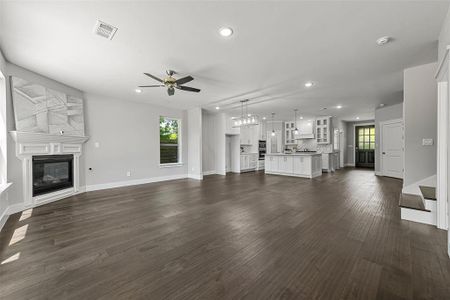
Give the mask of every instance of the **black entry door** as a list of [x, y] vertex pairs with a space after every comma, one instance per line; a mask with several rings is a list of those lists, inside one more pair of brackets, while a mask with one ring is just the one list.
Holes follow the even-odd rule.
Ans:
[[373, 124], [369, 126], [359, 126], [355, 127], [356, 144], [355, 151], [355, 166], [360, 167], [374, 168], [375, 158], [375, 128]]

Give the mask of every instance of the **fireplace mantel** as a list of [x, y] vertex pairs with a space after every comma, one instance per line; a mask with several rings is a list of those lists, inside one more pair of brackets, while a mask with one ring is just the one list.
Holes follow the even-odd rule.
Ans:
[[76, 136], [58, 135], [54, 135], [42, 133], [21, 132], [19, 131], [9, 131], [12, 137], [16, 143], [60, 143], [83, 144], [90, 138], [85, 136]]
[[[90, 138], [85, 136], [78, 136], [56, 135], [49, 134], [14, 131], [9, 132], [16, 144], [16, 156], [22, 161], [23, 187], [23, 209], [37, 206], [43, 204], [54, 201], [82, 192], [80, 189], [79, 158], [81, 156], [83, 147], [81, 146]], [[32, 195], [32, 160], [33, 156], [44, 155], [57, 155], [72, 154], [74, 158], [73, 161], [73, 188], [63, 190], [34, 197]]]

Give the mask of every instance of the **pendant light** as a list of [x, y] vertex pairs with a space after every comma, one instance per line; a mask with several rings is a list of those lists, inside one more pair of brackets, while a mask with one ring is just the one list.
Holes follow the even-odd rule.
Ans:
[[257, 115], [248, 113], [248, 99], [240, 101], [241, 105], [241, 116], [239, 117], [233, 118], [234, 122], [234, 126], [232, 127], [238, 127], [251, 126], [258, 125], [259, 121], [259, 117]]
[[295, 125], [294, 134], [297, 135], [299, 134], [299, 131], [297, 127], [297, 113], [298, 109], [294, 109], [294, 115], [295, 113], [294, 121]]
[[274, 123], [274, 117], [275, 113], [271, 113], [272, 117], [272, 129], [271, 136], [275, 136]]

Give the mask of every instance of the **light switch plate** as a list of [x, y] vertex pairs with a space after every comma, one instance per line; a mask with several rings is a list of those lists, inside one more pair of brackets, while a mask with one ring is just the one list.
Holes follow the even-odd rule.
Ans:
[[432, 140], [434, 139], [422, 139], [422, 145], [425, 146], [432, 146], [434, 141]]

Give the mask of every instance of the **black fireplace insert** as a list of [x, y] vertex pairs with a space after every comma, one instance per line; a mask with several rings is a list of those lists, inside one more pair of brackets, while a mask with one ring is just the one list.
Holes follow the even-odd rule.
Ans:
[[45, 155], [43, 156], [34, 156], [32, 160], [33, 180], [33, 196], [36, 196], [60, 190], [73, 187], [73, 155]]

